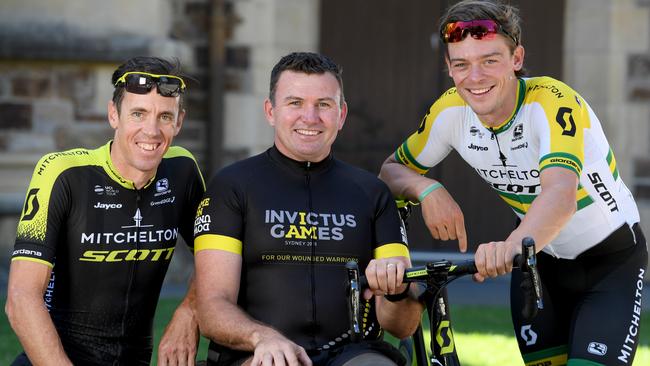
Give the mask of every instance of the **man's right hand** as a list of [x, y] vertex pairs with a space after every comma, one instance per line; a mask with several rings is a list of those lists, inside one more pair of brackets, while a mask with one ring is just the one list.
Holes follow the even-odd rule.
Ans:
[[465, 252], [467, 249], [467, 237], [464, 222], [464, 216], [459, 206], [444, 187], [440, 187], [427, 195], [421, 203], [423, 219], [433, 238], [444, 241], [449, 240], [458, 240], [460, 252]]
[[304, 348], [294, 343], [276, 331], [270, 330], [258, 335], [259, 339], [256, 343], [253, 357], [250, 365], [257, 366], [311, 366], [312, 363]]

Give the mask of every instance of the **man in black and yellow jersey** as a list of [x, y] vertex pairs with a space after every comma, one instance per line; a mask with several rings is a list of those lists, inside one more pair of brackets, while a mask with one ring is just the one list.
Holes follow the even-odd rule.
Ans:
[[[196, 216], [195, 245], [197, 304], [201, 332], [211, 340], [208, 358], [208, 365], [325, 365], [353, 364], [392, 365], [404, 360], [394, 348], [381, 340], [382, 328], [401, 338], [412, 334], [419, 323], [422, 307], [409, 296], [410, 288], [401, 282], [405, 268], [410, 266], [409, 255], [395, 203], [387, 187], [372, 174], [333, 158], [331, 147], [345, 120], [348, 108], [344, 100], [340, 67], [327, 57], [312, 53], [292, 53], [282, 58], [272, 70], [269, 97], [264, 104], [266, 118], [275, 130], [274, 146], [258, 155], [231, 165], [218, 172], [209, 184]], [[353, 259], [367, 274], [370, 290], [365, 293], [363, 342], [350, 343], [350, 326], [347, 309], [345, 263]]]
[[[155, 57], [135, 57], [115, 69], [111, 81], [115, 88], [113, 98], [108, 104], [108, 120], [114, 131], [114, 139], [96, 149], [76, 149], [45, 155], [36, 165], [18, 226], [10, 272], [6, 310], [9, 320], [25, 351], [14, 361], [14, 365], [149, 365], [152, 351], [152, 323], [163, 279], [172, 257], [179, 234], [189, 243], [193, 242], [193, 214], [204, 191], [204, 183], [195, 159], [187, 150], [170, 145], [180, 131], [185, 113], [181, 102], [185, 84], [178, 65]], [[192, 304], [194, 292], [192, 288], [171, 319], [159, 348], [159, 364], [194, 365], [198, 332]]]
[[[508, 237], [479, 245], [475, 255], [479, 280], [512, 272], [512, 256], [521, 251], [521, 239], [531, 235], [537, 244], [539, 270], [544, 286], [544, 308], [532, 322], [521, 318], [522, 292], [511, 288], [512, 315], [519, 348], [528, 365], [631, 365], [638, 344], [641, 291], [647, 264], [646, 242], [639, 226], [639, 214], [634, 199], [621, 179], [614, 156], [597, 117], [584, 98], [562, 82], [548, 77], [523, 77], [524, 49], [521, 44], [521, 30], [517, 9], [496, 1], [464, 0], [450, 7], [440, 21], [440, 33], [449, 74], [455, 85], [434, 102], [418, 128], [384, 163], [380, 177], [388, 183], [393, 193], [421, 203], [424, 219], [433, 237], [441, 240], [458, 239], [461, 250], [466, 250], [467, 242], [462, 211], [440, 183], [423, 175], [455, 149], [513, 210], [521, 222]], [[512, 285], [520, 284], [521, 271], [514, 271]]]

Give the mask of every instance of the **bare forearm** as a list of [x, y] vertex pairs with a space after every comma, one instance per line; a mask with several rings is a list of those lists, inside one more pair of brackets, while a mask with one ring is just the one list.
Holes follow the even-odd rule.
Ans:
[[18, 337], [24, 349], [32, 364], [37, 365], [73, 365], [65, 353], [58, 334], [46, 309], [41, 298], [34, 300], [21, 299], [16, 296], [9, 296], [7, 300], [6, 310], [12, 328]]
[[378, 320], [382, 328], [400, 339], [405, 338], [413, 334], [420, 322], [423, 309], [423, 305], [412, 296], [403, 300], [395, 302], [391, 302], [382, 297], [377, 297], [377, 314]]
[[551, 188], [544, 191], [533, 201], [526, 215], [517, 229], [513, 231], [507, 240], [520, 243], [523, 238], [530, 235], [536, 241], [536, 250], [540, 251], [554, 239], [574, 214], [576, 210], [576, 206], [575, 195], [568, 194], [568, 195]]
[[190, 279], [188, 290], [185, 296], [182, 301], [177, 308], [175, 312], [180, 312], [185, 314], [193, 319], [194, 323], [197, 324], [197, 319], [196, 314], [197, 312], [195, 279], [193, 275]]
[[399, 163], [391, 156], [382, 165], [379, 176], [389, 187], [393, 195], [397, 197], [404, 197], [417, 202], [418, 195], [428, 186], [435, 182], [434, 180], [421, 175], [405, 166]]
[[279, 334], [276, 330], [249, 317], [241, 308], [227, 300], [221, 299], [214, 299], [210, 302], [209, 309], [199, 303], [199, 323], [202, 334], [212, 340], [229, 348], [244, 351], [253, 352], [259, 341], [266, 336]]

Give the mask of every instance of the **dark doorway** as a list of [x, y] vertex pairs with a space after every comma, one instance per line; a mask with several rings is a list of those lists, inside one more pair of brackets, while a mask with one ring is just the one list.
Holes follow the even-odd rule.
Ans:
[[[334, 147], [336, 156], [377, 174], [382, 162], [417, 126], [429, 106], [441, 93], [452, 85], [443, 66], [445, 62], [436, 42], [437, 21], [444, 10], [452, 1], [413, 0], [405, 1], [385, 0], [363, 1], [351, 0], [322, 0], [321, 4], [320, 51], [334, 58], [344, 68], [345, 93], [349, 108], [348, 120]], [[503, 240], [515, 225], [515, 217], [505, 203], [453, 152], [443, 163], [433, 169], [429, 175], [441, 180], [458, 202], [464, 212], [470, 245], [493, 240]], [[541, 2], [523, 1], [510, 1], [520, 7], [523, 24], [523, 43], [526, 48], [526, 66], [531, 75], [545, 75], [561, 78], [564, 1]], [[409, 236], [412, 248], [419, 250], [456, 250], [456, 242], [434, 243], [423, 224], [417, 209], [411, 220]]]

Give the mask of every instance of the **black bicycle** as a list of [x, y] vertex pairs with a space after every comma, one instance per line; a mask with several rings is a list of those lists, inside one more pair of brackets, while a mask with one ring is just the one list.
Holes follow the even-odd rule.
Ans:
[[[404, 275], [403, 282], [413, 282], [418, 285], [419, 300], [425, 304], [430, 324], [430, 346], [428, 352], [425, 345], [422, 327], [420, 326], [410, 340], [402, 341], [399, 348], [407, 359], [407, 365], [425, 366], [429, 365], [450, 366], [460, 366], [453, 336], [448, 300], [446, 293], [446, 286], [455, 279], [478, 272], [474, 261], [452, 262], [444, 259], [427, 263], [426, 265], [407, 269]], [[522, 313], [526, 319], [532, 319], [543, 306], [541, 285], [536, 263], [535, 244], [533, 238], [523, 238], [522, 243], [522, 253], [514, 257], [512, 266], [520, 268], [524, 275], [521, 286], [525, 299], [525, 303]], [[356, 262], [350, 262], [346, 264], [348, 275], [348, 299], [351, 335], [351, 340], [356, 343], [362, 339], [362, 328], [360, 302], [362, 291], [367, 285], [365, 277], [359, 274], [359, 270]]]

